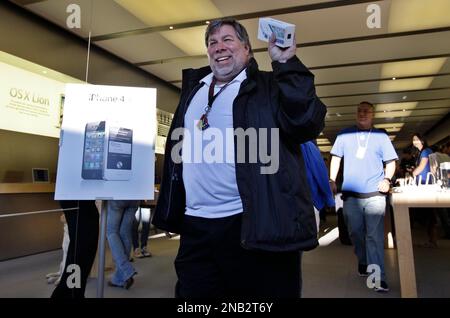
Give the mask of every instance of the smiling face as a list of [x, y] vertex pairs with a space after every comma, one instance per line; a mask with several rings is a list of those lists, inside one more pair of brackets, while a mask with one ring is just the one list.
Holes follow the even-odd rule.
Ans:
[[236, 76], [243, 69], [250, 59], [249, 47], [240, 41], [234, 28], [230, 25], [224, 24], [209, 36], [207, 50], [210, 66], [214, 75], [219, 83], [224, 83], [228, 82]]
[[418, 150], [422, 150], [423, 146], [423, 144], [421, 140], [420, 140], [418, 136], [413, 136], [413, 141], [412, 139], [413, 145], [413, 146], [417, 148]]

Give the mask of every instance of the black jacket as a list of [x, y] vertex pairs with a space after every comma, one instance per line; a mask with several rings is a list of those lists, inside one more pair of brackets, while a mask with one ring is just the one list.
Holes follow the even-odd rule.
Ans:
[[[311, 250], [318, 245], [316, 224], [311, 196], [308, 188], [306, 173], [300, 147], [300, 143], [316, 138], [324, 127], [324, 119], [326, 112], [326, 107], [315, 94], [314, 75], [294, 56], [285, 63], [272, 62], [273, 72], [259, 71], [256, 61], [252, 58], [246, 70], [247, 78], [241, 85], [239, 92], [233, 103], [233, 121], [234, 129], [241, 128], [245, 130], [250, 127], [268, 129], [267, 138], [270, 144], [270, 128], [279, 128], [279, 170], [273, 174], [260, 174], [260, 168], [271, 164], [261, 163], [259, 157], [256, 163], [238, 163], [235, 155], [236, 179], [243, 206], [243, 214], [241, 234], [241, 244], [244, 248], [271, 251]], [[170, 156], [172, 148], [179, 140], [171, 140], [170, 135], [175, 128], [184, 127], [184, 116], [192, 98], [201, 86], [198, 82], [212, 71], [209, 66], [197, 70], [191, 69], [184, 70], [180, 102], [174, 116], [172, 124], [166, 144], [163, 180], [153, 223], [159, 228], [167, 231], [183, 234], [182, 220], [185, 212], [186, 197], [182, 176], [182, 163], [175, 164]], [[248, 142], [245, 147], [248, 155]]]

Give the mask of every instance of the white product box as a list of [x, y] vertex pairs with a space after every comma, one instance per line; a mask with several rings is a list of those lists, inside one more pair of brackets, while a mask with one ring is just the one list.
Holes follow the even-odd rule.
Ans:
[[263, 41], [268, 42], [272, 33], [275, 33], [276, 39], [276, 45], [283, 48], [292, 46], [295, 32], [295, 25], [291, 24], [281, 21], [270, 18], [260, 18], [259, 21], [258, 35], [258, 39]]

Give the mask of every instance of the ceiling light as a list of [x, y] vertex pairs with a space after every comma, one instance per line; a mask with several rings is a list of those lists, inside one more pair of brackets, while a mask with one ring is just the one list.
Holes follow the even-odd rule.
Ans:
[[374, 127], [377, 128], [382, 128], [389, 129], [391, 127], [398, 128], [402, 128], [404, 125], [404, 123], [390, 123], [388, 124], [375, 124]]
[[173, 0], [169, 1], [163, 0], [150, 0], [146, 1], [138, 0], [115, 0], [115, 2], [131, 13], [148, 26], [174, 25], [191, 21], [206, 21], [207, 18], [218, 17], [223, 15], [214, 3], [214, 1], [208, 0], [195, 0], [191, 1], [179, 0]]
[[196, 27], [180, 29], [175, 29], [175, 25], [191, 21], [211, 21], [206, 19], [223, 16], [223, 13], [215, 6], [215, 1], [207, 0], [194, 0], [190, 1], [180, 0], [173, 0], [169, 1], [163, 0], [151, 0], [146, 1], [138, 0], [113, 0], [118, 4], [148, 26], [150, 27], [161, 26], [172, 26], [173, 28], [167, 27], [166, 31], [158, 33], [187, 55], [205, 55], [205, 44], [204, 40], [205, 24]]
[[398, 103], [399, 102], [395, 103], [377, 104], [375, 108], [375, 111], [380, 113], [384, 111], [385, 112], [402, 111], [403, 109], [408, 110], [412, 110], [416, 108], [418, 104], [418, 102], [402, 102]]
[[196, 27], [184, 29], [169, 30], [159, 33], [166, 39], [176, 46], [186, 54], [189, 55], [205, 55], [205, 45], [204, 38], [205, 26], [200, 26]]
[[[397, 111], [379, 112], [375, 113], [375, 117], [376, 119], [385, 118], [386, 121], [392, 120], [395, 118], [402, 118], [410, 116], [412, 114], [412, 110], [408, 110], [404, 112], [402, 111]], [[386, 127], [392, 127], [392, 124], [390, 124]]]
[[386, 131], [390, 133], [393, 132], [400, 132], [401, 128], [395, 127], [391, 127], [393, 128], [385, 128]]
[[210, 21], [208, 21], [204, 22], [208, 25], [210, 24]]
[[440, 70], [446, 62], [448, 58], [442, 57], [444, 58], [437, 58], [419, 59], [415, 60], [394, 62], [384, 63], [382, 67], [381, 76], [383, 78], [387, 78], [408, 77], [420, 75], [433, 75], [439, 72]]
[[317, 145], [329, 145], [330, 143], [330, 141], [326, 138], [318, 138], [316, 139]]
[[408, 97], [406, 95], [401, 98], [404, 100]]
[[170, 26], [169, 29], [172, 30], [175, 28], [172, 26]]
[[450, 1], [446, 0], [434, 0], [430, 1], [416, 0], [396, 0], [391, 3], [389, 15], [388, 30], [389, 33], [394, 32], [400, 32], [424, 29], [428, 29], [448, 26], [448, 12], [450, 12]]
[[322, 152], [330, 152], [332, 148], [331, 144], [330, 146], [318, 146], [319, 150]]
[[394, 78], [393, 76], [392, 80], [396, 80], [395, 76]]
[[400, 132], [402, 128], [404, 125], [404, 123], [387, 123], [383, 124], [375, 124], [374, 126], [375, 128], [384, 129], [389, 133]]
[[406, 79], [390, 80], [381, 81], [379, 87], [380, 92], [397, 92], [413, 90], [419, 90], [428, 88], [432, 82], [435, 77], [428, 77], [416, 78]]

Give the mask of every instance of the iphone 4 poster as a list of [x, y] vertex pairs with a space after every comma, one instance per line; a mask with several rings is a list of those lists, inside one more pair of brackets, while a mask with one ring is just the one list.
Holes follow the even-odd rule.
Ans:
[[146, 88], [76, 84], [68, 84], [66, 88], [64, 111], [61, 131], [55, 196], [55, 200], [84, 200], [101, 199], [130, 200], [153, 199], [154, 189], [154, 169], [156, 130], [156, 89]]

